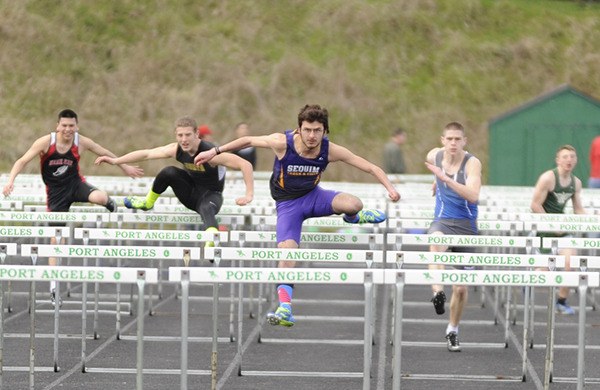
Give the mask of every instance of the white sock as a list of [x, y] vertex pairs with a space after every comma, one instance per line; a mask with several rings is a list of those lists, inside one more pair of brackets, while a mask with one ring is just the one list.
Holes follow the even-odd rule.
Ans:
[[453, 332], [457, 334], [458, 336], [458, 326], [453, 326], [450, 324], [449, 323], [446, 330], [446, 334], [450, 334], [448, 333]]

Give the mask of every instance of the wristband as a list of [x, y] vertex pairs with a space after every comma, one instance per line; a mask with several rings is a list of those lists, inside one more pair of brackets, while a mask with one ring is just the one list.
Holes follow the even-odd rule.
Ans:
[[216, 156], [217, 155], [221, 154], [221, 151], [219, 147], [217, 146], [214, 147], [214, 148], [216, 152]]

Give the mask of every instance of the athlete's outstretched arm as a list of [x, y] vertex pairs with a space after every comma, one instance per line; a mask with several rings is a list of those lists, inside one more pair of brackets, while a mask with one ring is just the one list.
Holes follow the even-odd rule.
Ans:
[[374, 176], [386, 189], [388, 192], [388, 196], [394, 203], [400, 199], [400, 195], [385, 173], [380, 167], [353, 153], [345, 147], [329, 142], [329, 162], [341, 161], [346, 163]]
[[285, 154], [286, 146], [286, 138], [284, 133], [274, 133], [273, 134], [262, 136], [248, 136], [242, 137], [225, 144], [200, 153], [195, 157], [194, 162], [196, 166], [209, 161], [218, 154], [226, 152], [232, 152], [251, 146], [259, 148], [269, 148], [273, 150], [276, 155], [280, 158]]
[[[109, 150], [103, 147], [91, 139], [80, 135], [80, 147], [83, 150], [81, 151], [88, 150], [99, 156], [105, 156], [116, 157], [116, 155]], [[134, 178], [143, 176], [143, 170], [137, 166], [133, 166], [122, 163], [118, 163], [119, 167], [123, 170], [125, 174], [129, 176]]]
[[14, 164], [11, 170], [8, 181], [3, 190], [4, 196], [9, 196], [12, 192], [14, 188], [14, 181], [18, 175], [32, 159], [44, 153], [48, 150], [50, 139], [50, 135], [46, 135], [36, 140], [30, 147]]
[[246, 160], [238, 156], [231, 153], [222, 153], [213, 158], [209, 163], [211, 166], [222, 165], [232, 169], [241, 170], [246, 189], [245, 196], [236, 199], [236, 204], [241, 205], [245, 205], [249, 203], [253, 200], [254, 191], [253, 170], [252, 165]]

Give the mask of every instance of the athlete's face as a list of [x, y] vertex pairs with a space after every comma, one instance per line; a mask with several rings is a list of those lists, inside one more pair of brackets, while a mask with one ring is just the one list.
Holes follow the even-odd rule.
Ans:
[[441, 138], [441, 141], [447, 154], [454, 155], [463, 151], [466, 144], [466, 138], [463, 131], [458, 130], [445, 130]]
[[177, 141], [179, 145], [184, 152], [195, 152], [197, 149], [200, 142], [196, 129], [192, 127], [177, 127], [175, 131]]
[[65, 141], [70, 141], [74, 138], [74, 133], [78, 131], [77, 122], [75, 118], [60, 118], [58, 123], [56, 129], [57, 134]]
[[299, 130], [303, 144], [309, 149], [313, 149], [321, 145], [325, 132], [323, 124], [319, 122], [311, 122], [303, 121], [301, 126]]
[[575, 167], [577, 163], [577, 156], [575, 151], [568, 150], [566, 149], [562, 149], [557, 153], [556, 160], [557, 167], [566, 172], [571, 172]]

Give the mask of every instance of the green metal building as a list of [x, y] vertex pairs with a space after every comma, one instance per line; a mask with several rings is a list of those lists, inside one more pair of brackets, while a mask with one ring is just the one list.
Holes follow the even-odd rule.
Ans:
[[489, 185], [500, 185], [533, 186], [542, 172], [555, 167], [555, 152], [562, 144], [570, 144], [576, 148], [578, 156], [578, 163], [574, 173], [586, 185], [589, 173], [589, 149], [592, 139], [600, 133], [600, 101], [568, 85], [564, 85], [491, 120], [489, 124]]

